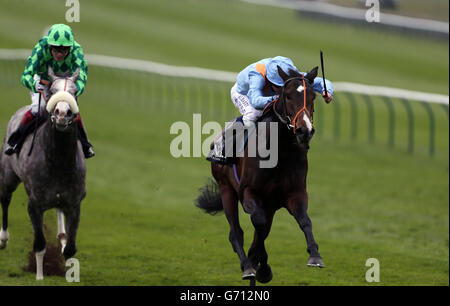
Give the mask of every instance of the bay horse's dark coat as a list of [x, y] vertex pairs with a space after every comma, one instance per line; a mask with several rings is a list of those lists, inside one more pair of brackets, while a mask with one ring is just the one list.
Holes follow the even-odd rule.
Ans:
[[[265, 283], [271, 280], [272, 274], [270, 267], [267, 263], [268, 257], [265, 249], [264, 242], [270, 231], [274, 214], [279, 208], [284, 207], [293, 215], [305, 235], [307, 243], [307, 250], [310, 255], [307, 265], [325, 267], [318, 250], [318, 246], [313, 237], [311, 221], [307, 213], [308, 203], [308, 197], [306, 187], [306, 180], [308, 168], [307, 154], [309, 141], [315, 131], [305, 132], [305, 122], [301, 119], [294, 122], [296, 134], [286, 126], [292, 123], [284, 118], [293, 118], [302, 106], [299, 101], [305, 101], [306, 107], [312, 118], [314, 107], [314, 93], [311, 85], [317, 74], [317, 67], [305, 76], [305, 83], [301, 75], [291, 70], [289, 76], [280, 69], [278, 70], [285, 83], [280, 99], [273, 107], [268, 116], [263, 117], [262, 122], [278, 122], [278, 164], [273, 168], [259, 168], [260, 156], [248, 157], [247, 150], [244, 157], [237, 158], [236, 166], [240, 179], [240, 185], [236, 181], [232, 167], [211, 163], [211, 170], [216, 182], [212, 182], [202, 189], [196, 205], [209, 213], [214, 213], [223, 209], [230, 226], [229, 239], [235, 252], [238, 254], [244, 279], [251, 279], [255, 277], [259, 281]], [[238, 216], [238, 200], [242, 203], [245, 212], [250, 214], [252, 223], [255, 229], [254, 238], [247, 257], [243, 248], [243, 232], [240, 226]], [[303, 92], [297, 90], [303, 84], [307, 85]], [[267, 130], [266, 135], [270, 135]]]

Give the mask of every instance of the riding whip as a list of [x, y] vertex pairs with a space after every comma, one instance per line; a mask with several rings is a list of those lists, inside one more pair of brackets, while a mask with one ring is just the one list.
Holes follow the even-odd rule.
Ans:
[[37, 117], [36, 121], [35, 128], [33, 135], [32, 141], [29, 152], [28, 151], [28, 156], [30, 156], [32, 152], [34, 145], [36, 135], [40, 118], [40, 114], [41, 96], [44, 94], [42, 90], [40, 90], [39, 93], [39, 97], [38, 108]]
[[324, 97], [327, 97], [328, 95], [325, 79], [324, 69], [323, 58], [323, 53], [321, 49], [320, 51], [320, 55], [321, 65], [322, 75], [324, 87], [324, 93], [325, 91]]

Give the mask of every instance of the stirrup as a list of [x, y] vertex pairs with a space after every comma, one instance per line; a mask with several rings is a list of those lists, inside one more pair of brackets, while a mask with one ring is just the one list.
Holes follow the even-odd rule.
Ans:
[[84, 153], [85, 159], [91, 158], [91, 157], [95, 156], [95, 152], [93, 151], [92, 147], [90, 147], [86, 150], [84, 150]]
[[214, 156], [209, 156], [205, 159], [213, 163], [215, 163], [223, 165], [227, 165], [230, 163], [228, 163], [226, 158]]
[[207, 161], [218, 164], [230, 166], [235, 163], [235, 159], [230, 157], [226, 157], [218, 156], [214, 154], [214, 149], [212, 149], [206, 159]]
[[12, 146], [8, 144], [7, 145], [7, 146], [4, 151], [5, 154], [7, 155], [11, 155], [15, 153], [17, 153], [17, 144], [16, 144], [13, 146]]

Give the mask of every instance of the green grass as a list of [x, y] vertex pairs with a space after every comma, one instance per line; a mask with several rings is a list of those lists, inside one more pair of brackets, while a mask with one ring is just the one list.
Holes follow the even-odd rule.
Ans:
[[[80, 108], [97, 156], [87, 162], [87, 196], [83, 203], [78, 238], [78, 252], [75, 257], [80, 261], [80, 285], [248, 285], [241, 277], [238, 260], [228, 240], [228, 224], [223, 214], [213, 217], [203, 213], [193, 205], [199, 189], [210, 175], [209, 164], [202, 158], [173, 158], [168, 149], [174, 136], [169, 134], [170, 124], [181, 119], [192, 127], [192, 113], [201, 113], [203, 122], [214, 120], [221, 122], [228, 120], [236, 114], [227, 96], [230, 84], [198, 81], [98, 68], [93, 66], [90, 70], [89, 86], [80, 100]], [[396, 105], [396, 146], [392, 149], [387, 148], [386, 109], [382, 103], [375, 103], [376, 125], [375, 144], [368, 143], [366, 122], [367, 110], [358, 103], [359, 128], [356, 140], [349, 138], [349, 109], [345, 98], [336, 96], [342, 114], [340, 139], [334, 137], [334, 103], [316, 109], [316, 123], [321, 132], [313, 139], [309, 159], [308, 189], [310, 200], [309, 212], [313, 223], [314, 232], [327, 268], [318, 270], [306, 267], [307, 256], [304, 236], [293, 218], [283, 209], [277, 213], [266, 245], [274, 275], [271, 285], [365, 285], [366, 259], [374, 257], [380, 261], [381, 285], [448, 285], [449, 266], [448, 117], [440, 108], [436, 109], [436, 156], [428, 157], [427, 124], [424, 108], [414, 105], [416, 124], [425, 130], [415, 132], [415, 154], [406, 154], [407, 122], [404, 111]], [[36, 282], [33, 274], [23, 271], [32, 244], [33, 234], [26, 207], [26, 197], [22, 184], [14, 195], [10, 209], [10, 241], [7, 249], [0, 251], [0, 285], [71, 285], [62, 277], [46, 277], [43, 282]], [[2, 95], [2, 110], [0, 114], [0, 134], [4, 134], [7, 122], [14, 111], [29, 100], [28, 93], [16, 82], [23, 63], [17, 62], [1, 63], [0, 88]], [[240, 218], [245, 234], [245, 250], [249, 248], [253, 234], [249, 216], [240, 211]], [[46, 213], [46, 224], [54, 232], [56, 221], [54, 210]], [[53, 233], [47, 236], [48, 241], [55, 241]]]
[[[209, 164], [202, 158], [173, 158], [169, 152], [170, 142], [176, 136], [169, 133], [171, 123], [181, 120], [191, 124], [193, 113], [200, 113], [203, 121], [225, 122], [237, 115], [229, 97], [230, 84], [166, 77], [150, 74], [100, 68], [90, 65], [88, 86], [80, 101], [80, 108], [97, 156], [87, 162], [87, 198], [83, 201], [76, 258], [80, 261], [81, 285], [248, 285], [241, 280], [238, 260], [228, 240], [228, 223], [223, 215], [212, 217], [201, 212], [193, 203], [210, 172]], [[314, 232], [327, 268], [319, 270], [306, 267], [307, 255], [304, 237], [294, 219], [283, 209], [277, 213], [266, 245], [274, 275], [271, 285], [365, 285], [366, 260], [375, 256], [381, 263], [381, 285], [448, 285], [449, 252], [449, 180], [448, 163], [449, 143], [448, 114], [438, 105], [432, 106], [436, 121], [435, 156], [429, 157], [429, 122], [424, 107], [418, 103], [411, 103], [414, 114], [414, 154], [408, 154], [408, 122], [405, 109], [400, 101], [394, 100], [395, 120], [394, 148], [388, 148], [388, 114], [386, 106], [378, 97], [372, 97], [375, 116], [374, 142], [369, 144], [368, 113], [364, 100], [357, 95], [357, 138], [351, 138], [351, 105], [344, 95], [337, 93], [334, 103], [327, 105], [318, 100], [315, 114], [317, 133], [312, 142], [308, 188]], [[300, 69], [305, 70], [319, 64], [318, 50], [324, 50], [328, 78], [334, 81], [349, 81], [448, 94], [448, 43], [301, 18], [293, 11], [246, 4], [238, 1], [200, 0], [176, 1], [114, 1], [81, 1], [81, 22], [71, 25], [85, 52], [151, 60], [175, 65], [196, 66], [237, 72], [252, 61], [280, 54], [291, 57]], [[69, 285], [63, 277], [46, 277], [43, 282], [36, 282], [34, 275], [23, 270], [32, 246], [33, 233], [27, 212], [27, 198], [22, 184], [14, 194], [10, 209], [10, 241], [7, 249], [0, 251], [0, 285]], [[0, 48], [32, 48], [48, 25], [64, 21], [66, 7], [62, 1], [46, 1], [39, 4], [46, 17], [36, 13], [36, 4], [29, 0], [16, 1], [0, 0]], [[25, 61], [0, 62], [0, 135], [4, 135], [8, 120], [18, 107], [29, 103], [29, 93], [18, 83]], [[249, 217], [241, 211], [240, 220], [245, 233], [245, 250], [250, 246], [253, 233]], [[53, 242], [56, 220], [54, 210], [46, 213], [47, 240]], [[337, 108], [341, 115], [339, 125], [334, 121]]]

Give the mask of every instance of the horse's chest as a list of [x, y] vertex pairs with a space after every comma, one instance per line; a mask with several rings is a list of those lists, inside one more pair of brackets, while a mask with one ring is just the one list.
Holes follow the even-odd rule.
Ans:
[[34, 180], [32, 184], [24, 184], [30, 197], [35, 200], [50, 207], [58, 207], [65, 206], [69, 204], [79, 202], [85, 194], [85, 187], [84, 178], [81, 173], [68, 172], [68, 173], [61, 175], [61, 172], [57, 175], [43, 175]]
[[306, 171], [302, 168], [285, 168], [287, 169], [277, 170], [275, 169], [261, 172], [260, 175], [254, 177], [253, 186], [260, 186], [254, 190], [258, 190], [261, 198], [271, 202], [283, 203], [293, 194], [300, 192], [306, 191]]

